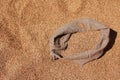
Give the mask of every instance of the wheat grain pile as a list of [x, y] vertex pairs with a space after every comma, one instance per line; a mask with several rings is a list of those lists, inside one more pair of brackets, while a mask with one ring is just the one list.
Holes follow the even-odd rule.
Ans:
[[[120, 78], [120, 1], [118, 0], [0, 0], [0, 80], [119, 80]], [[52, 35], [54, 31], [65, 24], [79, 18], [89, 18], [94, 19], [104, 24], [113, 30], [114, 32], [111, 33], [111, 41], [112, 43], [108, 46], [109, 50], [99, 59], [85, 64], [81, 69], [80, 65], [73, 62], [72, 61], [62, 60], [51, 61], [50, 59], [49, 50], [49, 39]], [[72, 36], [68, 44], [69, 46], [67, 50], [63, 52], [63, 55], [66, 56], [72, 54], [72, 53], [81, 52], [91, 49], [96, 44], [99, 39], [100, 35], [99, 31], [90, 31], [92, 32], [82, 33], [77, 33]]]

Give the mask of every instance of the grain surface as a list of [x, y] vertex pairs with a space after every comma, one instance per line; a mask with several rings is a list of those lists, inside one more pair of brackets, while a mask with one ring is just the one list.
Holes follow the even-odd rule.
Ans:
[[[0, 0], [0, 80], [120, 80], [120, 1], [118, 0]], [[52, 35], [54, 31], [65, 24], [79, 18], [91, 18], [96, 20], [104, 24], [116, 32], [112, 32], [111, 41], [114, 42], [114, 45], [110, 44], [109, 47], [113, 47], [112, 48], [108, 50], [104, 56], [97, 60], [90, 62], [87, 64], [85, 64], [83, 68], [80, 68], [79, 64], [77, 64], [71, 61], [65, 61], [61, 60], [53, 61], [50, 60], [49, 51], [49, 39]], [[63, 53], [66, 56], [76, 52], [82, 52], [92, 48], [95, 45], [99, 38], [99, 32], [90, 32], [86, 33], [77, 33], [72, 36], [69, 42], [69, 46], [67, 50]]]

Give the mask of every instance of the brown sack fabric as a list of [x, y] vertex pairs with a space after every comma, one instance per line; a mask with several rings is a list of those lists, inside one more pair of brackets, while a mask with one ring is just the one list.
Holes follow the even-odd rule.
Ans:
[[[101, 55], [102, 56], [104, 48], [106, 47], [109, 41], [109, 35], [110, 29], [104, 25], [100, 23], [97, 22], [97, 21], [90, 19], [80, 19], [76, 20], [68, 24], [67, 24], [59, 29], [55, 31], [55, 32], [51, 38], [50, 39], [50, 51], [51, 59], [55, 60], [58, 59], [62, 58], [63, 59], [73, 60], [74, 61], [80, 63], [80, 65], [82, 65], [92, 60], [98, 59]], [[95, 48], [94, 48], [91, 50], [86, 51], [81, 53], [77, 53], [73, 55], [70, 55], [66, 57], [62, 57], [62, 55], [60, 53], [61, 51], [66, 49], [68, 44], [68, 41], [71, 35], [72, 34], [78, 32], [85, 32], [89, 30], [97, 30], [101, 32], [101, 37], [99, 41], [96, 45]]]

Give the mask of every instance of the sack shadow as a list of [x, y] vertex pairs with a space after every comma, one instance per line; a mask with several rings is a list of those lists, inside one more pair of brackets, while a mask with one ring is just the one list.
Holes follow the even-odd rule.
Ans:
[[115, 30], [111, 29], [110, 29], [109, 42], [103, 51], [103, 55], [100, 56], [100, 58], [106, 54], [106, 52], [110, 50], [113, 46], [115, 42], [115, 40], [117, 36], [117, 32]]

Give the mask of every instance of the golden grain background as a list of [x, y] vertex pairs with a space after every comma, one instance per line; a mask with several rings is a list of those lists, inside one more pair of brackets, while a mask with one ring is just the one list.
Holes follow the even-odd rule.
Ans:
[[[0, 80], [120, 80], [120, 0], [0, 0]], [[114, 31], [111, 35], [111, 39], [112, 43], [107, 47], [111, 47], [100, 59], [90, 62], [86, 64], [81, 68], [80, 65], [75, 63], [71, 61], [65, 61], [61, 60], [53, 61], [50, 60], [49, 51], [49, 39], [52, 35], [54, 31], [65, 24], [79, 18], [91, 18], [96, 20], [104, 24], [110, 28]], [[95, 31], [94, 32], [80, 33], [73, 34], [69, 42], [69, 46], [67, 50], [63, 52], [65, 56], [68, 55], [72, 54], [76, 52], [81, 52], [90, 49], [95, 45], [99, 38], [99, 32]]]

